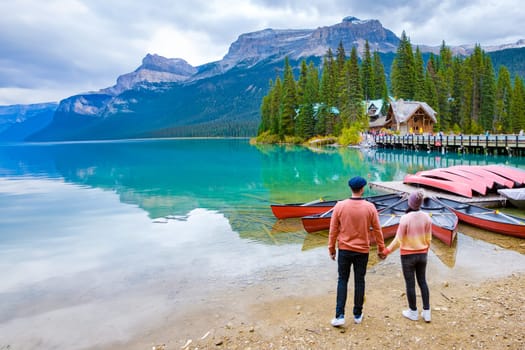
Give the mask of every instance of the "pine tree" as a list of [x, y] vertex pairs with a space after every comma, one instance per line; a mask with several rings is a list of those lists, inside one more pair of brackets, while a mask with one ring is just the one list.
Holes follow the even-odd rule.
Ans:
[[346, 62], [345, 67], [343, 84], [343, 88], [341, 91], [340, 98], [343, 103], [341, 109], [341, 114], [342, 128], [347, 128], [357, 122], [360, 123], [365, 123], [365, 112], [364, 110], [361, 77], [358, 60], [357, 49], [353, 47], [350, 55], [350, 59]]
[[280, 77], [277, 77], [274, 88], [271, 92], [271, 96], [270, 119], [270, 133], [274, 135], [278, 135], [281, 128], [280, 123], [281, 125], [281, 110], [282, 96], [283, 94], [282, 89], [282, 85]]
[[361, 66], [361, 74], [362, 74], [361, 78], [363, 95], [365, 100], [369, 100], [374, 99], [375, 94], [374, 87], [375, 89], [374, 80], [374, 73], [371, 52], [370, 54], [370, 49], [368, 39], [365, 43], [365, 50], [362, 61]]
[[373, 68], [373, 72], [374, 86], [372, 90], [374, 94], [371, 99], [383, 99], [383, 104], [381, 112], [383, 115], [387, 115], [389, 99], [388, 94], [388, 87], [386, 81], [386, 77], [384, 67], [382, 62], [378, 51], [375, 51], [373, 55], [373, 60], [372, 64]]
[[306, 123], [305, 131], [307, 139], [315, 135], [316, 127], [317, 122], [315, 117], [314, 106], [318, 103], [319, 99], [319, 89], [320, 85], [319, 78], [319, 71], [311, 61], [308, 67], [307, 79], [307, 83], [305, 89], [305, 98], [304, 103], [308, 105], [310, 112], [307, 118]]
[[299, 104], [302, 104], [304, 99], [304, 94], [306, 87], [307, 79], [308, 67], [305, 60], [302, 60], [301, 63], [300, 71], [299, 75], [299, 79], [297, 83], [297, 99]]
[[288, 58], [286, 56], [284, 65], [282, 98], [281, 105], [281, 119], [279, 135], [282, 140], [286, 136], [292, 136], [295, 132], [295, 127], [294, 125], [297, 106], [296, 83], [293, 75], [293, 71]]
[[328, 49], [327, 53], [323, 60], [323, 65], [320, 90], [320, 99], [318, 107], [317, 116], [316, 133], [320, 135], [332, 134], [334, 129], [335, 122], [332, 117], [330, 112], [332, 107], [335, 107], [337, 100], [337, 91], [336, 93], [337, 80], [334, 56], [331, 49]]
[[498, 73], [496, 92], [495, 105], [495, 124], [494, 122], [495, 131], [499, 133], [505, 133], [512, 132], [510, 125], [511, 124], [510, 117], [510, 107], [512, 96], [512, 86], [510, 74], [508, 70], [505, 66], [501, 66]]
[[449, 127], [452, 128], [456, 126], [460, 127], [461, 121], [461, 112], [463, 109], [463, 104], [464, 102], [463, 97], [465, 93], [464, 88], [465, 78], [463, 61], [460, 57], [455, 57], [452, 62], [452, 83], [450, 101], [450, 122]]
[[261, 122], [258, 129], [258, 136], [265, 132], [269, 131], [271, 127], [271, 104], [273, 85], [273, 83], [270, 79], [270, 84], [269, 93], [265, 96], [263, 98], [261, 105]]
[[409, 39], [403, 30], [395, 59], [393, 60], [391, 72], [391, 80], [393, 92], [396, 98], [401, 99], [412, 100], [414, 97], [415, 75], [414, 68], [415, 66], [414, 61], [414, 57], [411, 44]]
[[490, 58], [488, 55], [484, 55], [483, 60], [483, 65], [481, 75], [481, 82], [480, 119], [480, 123], [484, 130], [488, 130], [493, 131], [494, 129], [495, 97], [495, 92], [496, 88], [495, 83], [494, 69]]
[[440, 122], [440, 128], [447, 130], [453, 127], [451, 109], [452, 108], [453, 80], [454, 75], [453, 70], [452, 52], [445, 44], [443, 40], [437, 63], [437, 71], [434, 83], [437, 93], [437, 106], [436, 111], [438, 111]]
[[484, 131], [481, 123], [481, 117], [482, 83], [484, 67], [483, 51], [479, 45], [476, 45], [473, 54], [464, 61], [464, 93], [461, 113], [461, 128], [467, 133], [481, 133]]
[[511, 117], [510, 116], [511, 124], [511, 132], [517, 133], [521, 130], [525, 130], [525, 87], [522, 79], [517, 75], [514, 80], [514, 84], [511, 103], [510, 111]]
[[296, 129], [295, 135], [304, 140], [314, 136], [315, 129], [314, 106], [317, 100], [319, 84], [317, 70], [311, 62], [308, 67], [305, 63], [302, 69], [304, 73], [301, 73], [301, 77], [299, 81], [299, 85], [303, 92], [299, 104], [299, 112], [297, 116]]
[[[413, 99], [416, 101], [427, 101], [429, 97], [425, 88], [425, 75], [424, 64], [421, 52], [418, 45], [416, 48], [414, 63], [414, 92]], [[435, 105], [431, 107], [435, 107]]]
[[334, 75], [335, 73], [335, 89], [337, 98], [334, 106], [340, 110], [341, 110], [343, 102], [341, 99], [340, 91], [344, 88], [344, 78], [345, 80], [344, 74], [345, 64], [347, 60], [345, 50], [341, 41], [340, 40], [336, 53], [336, 59], [334, 68], [335, 68]]

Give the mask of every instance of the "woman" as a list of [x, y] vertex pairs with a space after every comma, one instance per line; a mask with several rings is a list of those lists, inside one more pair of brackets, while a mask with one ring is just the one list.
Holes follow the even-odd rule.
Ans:
[[417, 280], [421, 293], [423, 305], [422, 318], [427, 322], [431, 322], [431, 312], [429, 302], [429, 291], [426, 279], [426, 270], [428, 250], [430, 246], [431, 238], [432, 221], [429, 215], [419, 210], [423, 202], [424, 194], [421, 190], [416, 192], [411, 193], [408, 199], [408, 209], [401, 219], [394, 239], [390, 244], [383, 252], [386, 256], [400, 247], [401, 263], [406, 286], [406, 293], [408, 301], [409, 309], [402, 311], [403, 316], [414, 321], [418, 321], [418, 313], [416, 301], [415, 280]]

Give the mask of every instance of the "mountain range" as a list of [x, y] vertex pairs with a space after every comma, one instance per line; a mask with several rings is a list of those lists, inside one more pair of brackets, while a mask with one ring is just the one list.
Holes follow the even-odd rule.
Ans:
[[[334, 52], [341, 42], [348, 53], [353, 45], [362, 53], [367, 40], [371, 50], [380, 52], [387, 75], [400, 40], [393, 32], [383, 27], [379, 20], [360, 20], [354, 17], [346, 17], [338, 24], [314, 29], [294, 30], [267, 29], [241, 35], [231, 45], [228, 52], [222, 60], [194, 67], [181, 58], [167, 58], [150, 53], [144, 57], [140, 66], [133, 72], [121, 75], [114, 86], [69, 97], [59, 102], [25, 106], [0, 106], [0, 140], [19, 141], [25, 140], [32, 141], [89, 140], [154, 137], [207, 136], [238, 136], [245, 137], [255, 135], [260, 120], [259, 111], [262, 98], [268, 91], [269, 81], [282, 72], [284, 58], [288, 57], [292, 66], [297, 70], [302, 60], [312, 61], [318, 66], [330, 47]], [[525, 39], [515, 43], [482, 48], [491, 56], [495, 69], [500, 65], [506, 65], [512, 73], [525, 77]], [[474, 44], [451, 47], [453, 53], [459, 55], [469, 55], [474, 48]], [[439, 46], [417, 45], [427, 58], [430, 53], [439, 53]]]

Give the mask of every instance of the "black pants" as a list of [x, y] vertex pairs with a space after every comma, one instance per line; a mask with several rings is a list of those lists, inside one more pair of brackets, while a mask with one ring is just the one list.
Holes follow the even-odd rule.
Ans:
[[354, 266], [354, 301], [353, 316], [360, 316], [362, 312], [365, 290], [365, 277], [369, 255], [368, 253], [362, 253], [346, 250], [338, 250], [338, 276], [336, 310], [336, 317], [345, 314], [345, 307], [347, 296], [347, 291], [349, 278], [352, 264]]
[[420, 289], [423, 303], [423, 310], [430, 310], [429, 299], [429, 291], [426, 279], [427, 253], [423, 254], [417, 254], [401, 255], [401, 264], [406, 286], [406, 293], [409, 306], [411, 310], [417, 310], [415, 284], [415, 280], [416, 278]]

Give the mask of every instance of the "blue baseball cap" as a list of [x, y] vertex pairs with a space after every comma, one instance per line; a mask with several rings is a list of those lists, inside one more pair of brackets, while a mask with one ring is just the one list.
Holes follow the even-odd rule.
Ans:
[[349, 187], [353, 190], [358, 190], [365, 186], [367, 183], [367, 182], [364, 178], [360, 176], [356, 176], [356, 177], [351, 178], [348, 182]]

